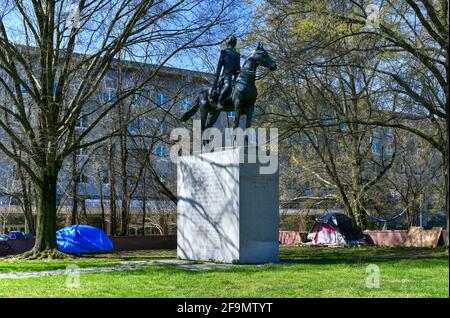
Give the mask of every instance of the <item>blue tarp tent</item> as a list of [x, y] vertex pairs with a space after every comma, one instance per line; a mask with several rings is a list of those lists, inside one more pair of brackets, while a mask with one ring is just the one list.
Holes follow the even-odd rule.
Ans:
[[90, 252], [106, 251], [114, 249], [113, 244], [109, 237], [101, 230], [93, 226], [81, 225], [72, 225], [74, 226], [69, 226], [57, 231], [56, 235], [58, 247], [62, 252], [67, 253], [78, 254]]

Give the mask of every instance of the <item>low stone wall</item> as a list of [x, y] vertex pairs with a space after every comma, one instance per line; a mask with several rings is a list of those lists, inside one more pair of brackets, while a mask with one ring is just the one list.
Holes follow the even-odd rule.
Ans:
[[[150, 235], [148, 236], [119, 236], [111, 238], [113, 242], [115, 249], [119, 251], [134, 250], [159, 249], [177, 249], [176, 235]], [[9, 240], [5, 242], [0, 242], [0, 256], [13, 255], [23, 253], [31, 249], [34, 245], [34, 239], [20, 239], [16, 240]]]
[[305, 241], [306, 236], [307, 232], [289, 231], [279, 231], [279, 243], [282, 245], [297, 245]]
[[406, 230], [374, 230], [370, 231], [363, 231], [366, 236], [366, 241], [371, 244], [378, 246], [393, 247], [399, 246], [403, 246], [406, 240], [408, 231]]
[[[164, 249], [177, 249], [177, 244], [176, 235], [152, 235], [148, 236], [120, 236], [111, 238], [116, 250], [122, 251], [129, 250]], [[364, 231], [368, 243], [378, 246], [392, 247], [403, 246], [406, 240], [408, 231], [404, 230], [375, 230], [373, 231]], [[34, 244], [34, 239], [11, 240], [4, 242], [0, 242], [0, 256], [12, 255], [22, 253], [31, 249]], [[307, 232], [289, 231], [279, 231], [279, 241], [281, 245], [297, 245], [304, 241], [306, 237]], [[448, 246], [448, 234], [447, 230], [443, 230], [439, 244]]]
[[444, 245], [448, 247], [449, 245], [449, 235], [448, 230], [442, 230], [442, 234], [441, 237], [443, 240], [443, 245]]
[[[366, 237], [366, 241], [370, 244], [377, 246], [391, 247], [404, 246], [408, 234], [408, 230], [373, 230], [369, 231], [363, 231]], [[307, 232], [289, 231], [279, 231], [279, 241], [281, 245], [297, 245], [304, 241], [306, 237]], [[438, 245], [443, 245], [448, 246], [448, 234], [447, 230], [442, 230], [442, 234]]]
[[5, 245], [4, 250], [7, 251], [4, 255], [11, 255], [23, 253], [27, 251], [32, 249], [34, 245], [34, 239], [19, 239], [17, 240], [9, 240], [5, 242], [0, 242], [0, 244]]
[[5, 244], [7, 243], [3, 241], [0, 241], [0, 257], [3, 256], [9, 255], [11, 254], [11, 250], [9, 246], [9, 245]]
[[152, 235], [150, 236], [121, 236], [111, 237], [116, 250], [135, 250], [158, 249], [177, 249], [177, 242], [176, 235]]

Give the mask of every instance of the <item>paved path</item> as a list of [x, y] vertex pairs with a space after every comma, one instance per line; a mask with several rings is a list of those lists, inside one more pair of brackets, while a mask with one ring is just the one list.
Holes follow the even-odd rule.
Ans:
[[[147, 261], [129, 261], [121, 262], [122, 265], [117, 265], [98, 267], [85, 267], [87, 268], [77, 267], [76, 270], [80, 273], [94, 273], [109, 272], [129, 270], [138, 270], [145, 266], [154, 265], [176, 265], [176, 268], [190, 270], [207, 270], [220, 268], [223, 269], [231, 268], [240, 265], [230, 264], [225, 264], [206, 262], [208, 263], [192, 263], [191, 261], [181, 260], [157, 260]], [[0, 278], [18, 278], [37, 277], [66, 274], [73, 272], [74, 268], [70, 267], [62, 269], [43, 271], [18, 272], [4, 273], [0, 273]]]

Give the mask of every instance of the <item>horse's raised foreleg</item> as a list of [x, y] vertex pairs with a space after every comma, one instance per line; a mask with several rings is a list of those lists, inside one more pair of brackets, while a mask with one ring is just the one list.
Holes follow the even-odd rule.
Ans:
[[220, 114], [220, 111], [212, 110], [211, 111], [209, 115], [205, 129], [213, 127], [217, 120]]

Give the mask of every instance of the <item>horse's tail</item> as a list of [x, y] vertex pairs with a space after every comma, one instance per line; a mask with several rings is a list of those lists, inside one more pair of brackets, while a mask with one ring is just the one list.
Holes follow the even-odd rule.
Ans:
[[194, 103], [190, 110], [189, 109], [186, 113], [181, 116], [180, 120], [183, 122], [187, 121], [190, 118], [196, 113], [199, 107], [199, 96], [197, 96], [194, 101]]

